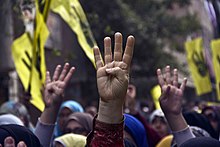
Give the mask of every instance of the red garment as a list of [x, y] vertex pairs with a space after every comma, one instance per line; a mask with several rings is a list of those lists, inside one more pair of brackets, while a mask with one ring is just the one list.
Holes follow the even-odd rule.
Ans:
[[87, 138], [87, 146], [90, 147], [123, 147], [124, 145], [123, 139], [123, 135], [124, 121], [123, 121], [119, 124], [108, 124], [97, 120], [96, 117], [95, 117], [93, 121], [93, 129], [90, 133]]

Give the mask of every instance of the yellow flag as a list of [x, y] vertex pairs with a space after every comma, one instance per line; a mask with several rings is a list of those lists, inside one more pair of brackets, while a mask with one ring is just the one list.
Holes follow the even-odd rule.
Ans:
[[67, 23], [72, 30], [77, 36], [78, 41], [81, 47], [84, 51], [87, 56], [93, 64], [95, 66], [93, 50], [93, 47], [96, 46], [96, 43], [94, 38], [90, 29], [90, 27], [85, 14], [78, 0], [53, 0], [51, 4], [51, 10], [55, 13], [59, 14], [63, 20]]
[[49, 34], [49, 32], [45, 23], [43, 15], [40, 13], [38, 5], [38, 1], [35, 2], [36, 6], [35, 27], [33, 40], [31, 37], [29, 33], [25, 33], [20, 37], [15, 40], [12, 45], [12, 53], [15, 64], [16, 69], [23, 85], [26, 92], [28, 92], [31, 94], [31, 98], [30, 102], [41, 111], [45, 110], [44, 109], [44, 103], [42, 98], [41, 89], [43, 84], [44, 84], [46, 76], [46, 68], [45, 61], [44, 46], [46, 41]]
[[202, 38], [197, 38], [191, 41], [187, 41], [185, 44], [185, 46], [187, 54], [187, 59], [190, 71], [192, 75], [193, 80], [195, 85], [197, 95], [200, 95], [208, 93], [212, 91], [212, 89], [209, 75], [208, 71], [203, 54], [203, 43]]
[[214, 40], [211, 42], [212, 56], [212, 60], [215, 74], [216, 84], [216, 88], [218, 100], [220, 100], [220, 39], [216, 39], [218, 40]]
[[151, 93], [156, 110], [157, 109], [161, 109], [159, 102], [159, 99], [161, 95], [161, 89], [159, 85], [157, 85], [153, 87], [151, 91]]

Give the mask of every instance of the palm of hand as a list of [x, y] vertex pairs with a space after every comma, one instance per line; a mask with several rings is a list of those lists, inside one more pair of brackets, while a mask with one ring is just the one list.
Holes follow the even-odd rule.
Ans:
[[64, 90], [65, 89], [61, 87], [60, 89], [59, 85], [64, 85], [64, 82], [58, 81], [54, 81], [46, 85], [44, 94], [45, 100], [45, 104], [46, 106], [50, 106], [53, 103], [57, 103], [61, 101], [62, 100], [61, 98], [63, 94]]
[[128, 84], [129, 70], [133, 54], [134, 42], [134, 37], [130, 35], [127, 39], [125, 50], [123, 55], [122, 48], [122, 36], [120, 33], [116, 33], [115, 36], [115, 41], [114, 56], [112, 56], [111, 45], [111, 39], [107, 36], [104, 40], [104, 48], [105, 52], [104, 59], [104, 64], [98, 47], [95, 47], [94, 50], [95, 61], [97, 70], [97, 83], [99, 94], [102, 100], [106, 102], [113, 100], [119, 100], [120, 102], [124, 102], [125, 97], [127, 90]]
[[[119, 75], [111, 75], [105, 72], [106, 68], [106, 66], [102, 67], [104, 68], [100, 68], [97, 72], [97, 75], [99, 75], [99, 73], [106, 73], [99, 77], [97, 77], [97, 81], [99, 93], [103, 101], [107, 101], [117, 99], [121, 99], [123, 100], [127, 90], [128, 82], [128, 75], [127, 71], [120, 69], [119, 69], [121, 73], [119, 78]], [[115, 64], [116, 65], [112, 68], [119, 67], [116, 62]]]
[[[169, 85], [169, 87], [170, 90], [167, 89], [168, 87], [167, 85], [164, 85], [162, 88], [162, 95], [160, 99], [160, 104], [163, 110], [168, 113], [178, 114], [181, 113], [182, 105], [182, 98], [183, 94], [182, 90], [172, 85]], [[168, 92], [166, 91], [168, 90]]]
[[46, 83], [44, 91], [44, 100], [46, 107], [48, 107], [52, 105], [59, 104], [57, 105], [61, 104], [62, 100], [63, 100], [62, 97], [63, 97], [65, 88], [70, 80], [75, 69], [74, 67], [70, 68], [70, 69], [69, 68], [69, 64], [67, 63], [66, 63], [63, 68], [62, 72], [60, 74], [61, 66], [59, 65], [57, 66], [54, 72], [53, 78], [53, 82], [51, 79], [50, 74], [51, 73], [47, 72], [46, 77]]

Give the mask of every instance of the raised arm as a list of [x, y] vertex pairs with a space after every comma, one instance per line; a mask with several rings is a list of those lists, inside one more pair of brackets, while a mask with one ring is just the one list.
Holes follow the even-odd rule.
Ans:
[[[97, 71], [97, 84], [98, 90], [100, 97], [99, 103], [99, 107], [97, 119], [95, 122], [95, 130], [98, 129], [100, 134], [96, 133], [98, 131], [95, 131], [90, 135], [88, 145], [95, 146], [95, 143], [100, 144], [106, 144], [106, 139], [101, 140], [101, 136], [105, 137], [109, 136], [108, 140], [111, 146], [117, 146], [117, 144], [123, 145], [123, 107], [127, 90], [129, 78], [129, 71], [132, 58], [133, 54], [134, 42], [134, 37], [130, 35], [127, 39], [126, 46], [123, 55], [122, 44], [122, 37], [121, 33], [115, 33], [114, 54], [112, 55], [111, 43], [111, 39], [107, 36], [104, 40], [104, 62], [101, 56], [99, 48], [97, 47], [94, 48], [94, 52]], [[118, 134], [114, 136], [110, 133], [114, 133], [114, 131]], [[101, 125], [103, 127], [97, 127]]]
[[69, 63], [66, 63], [63, 68], [62, 73], [61, 70], [61, 65], [58, 65], [55, 70], [52, 78], [51, 80], [50, 74], [51, 73], [47, 72], [46, 77], [46, 82], [44, 92], [44, 96], [45, 108], [41, 115], [41, 116], [38, 122], [34, 134], [38, 137], [40, 141], [43, 146], [49, 146], [50, 142], [50, 138], [51, 138], [53, 133], [54, 127], [58, 113], [61, 104], [63, 100], [64, 91], [72, 76], [75, 70], [74, 66], [70, 68], [70, 67]]
[[159, 100], [160, 101], [160, 105], [163, 111], [177, 143], [179, 145], [185, 141], [189, 139], [194, 137], [194, 136], [190, 130], [182, 114], [182, 100], [185, 87], [186, 87], [187, 80], [185, 77], [179, 88], [178, 83], [178, 70], [176, 69], [173, 70], [173, 75], [171, 75], [171, 73], [170, 66], [166, 66], [164, 75], [161, 70], [162, 69], [158, 69], [157, 72], [158, 81], [160, 85], [162, 92], [162, 94]]
[[105, 51], [104, 60], [105, 58], [104, 63], [101, 57], [100, 51], [98, 47], [95, 47], [94, 50], [96, 64], [97, 70], [97, 82], [98, 90], [100, 97], [100, 105], [97, 119], [103, 122], [109, 123], [111, 124], [120, 123], [123, 119], [123, 105], [124, 103], [127, 90], [129, 77], [129, 70], [133, 53], [134, 41], [134, 37], [130, 35], [127, 39], [127, 42], [124, 53], [123, 55], [122, 46], [122, 36], [120, 33], [116, 33], [115, 35], [114, 56], [112, 57], [111, 43], [111, 39], [107, 36], [104, 40], [104, 47]]

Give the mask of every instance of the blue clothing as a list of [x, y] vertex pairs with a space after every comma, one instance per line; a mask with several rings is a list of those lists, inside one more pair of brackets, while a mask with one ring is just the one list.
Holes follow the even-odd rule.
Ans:
[[[82, 106], [77, 102], [72, 100], [68, 100], [68, 101], [63, 102], [59, 110], [59, 111], [58, 115], [63, 108], [68, 108], [73, 112], [82, 112], [84, 111]], [[57, 125], [56, 124], [54, 132], [54, 136], [57, 137], [62, 135], [62, 133], [59, 126]]]
[[131, 135], [135, 142], [137, 146], [138, 147], [148, 147], [146, 132], [144, 127], [142, 123], [134, 117], [128, 114], [124, 114], [125, 118], [125, 131], [126, 131]]

